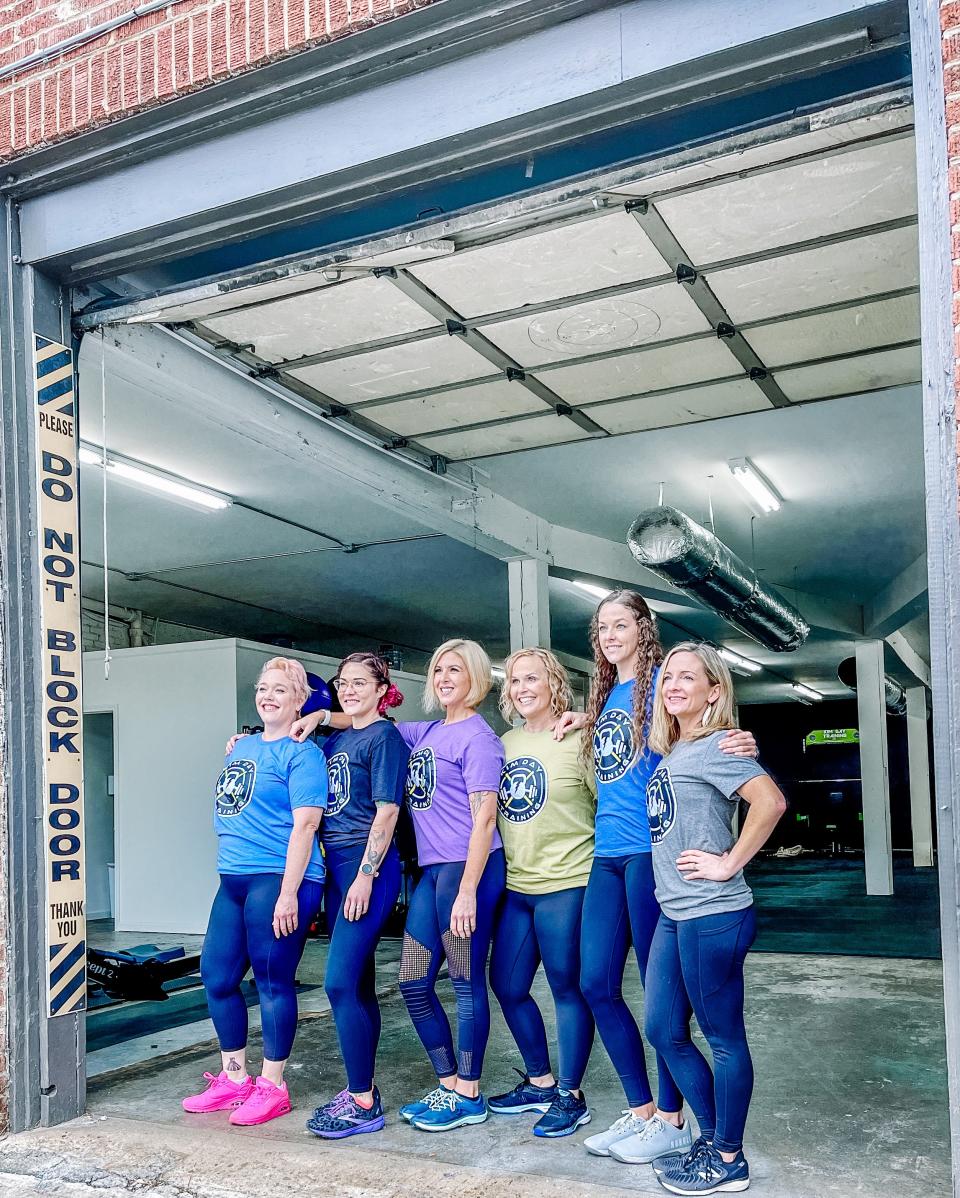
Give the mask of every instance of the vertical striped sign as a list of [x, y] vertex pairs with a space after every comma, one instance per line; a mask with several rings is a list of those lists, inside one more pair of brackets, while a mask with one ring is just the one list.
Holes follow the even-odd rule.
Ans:
[[39, 492], [39, 550], [42, 593], [44, 821], [46, 912], [48, 963], [48, 1016], [55, 1016], [84, 1010], [86, 1002], [85, 888], [83, 842], [83, 803], [79, 545], [78, 532], [77, 438], [72, 349], [35, 335], [35, 370]]

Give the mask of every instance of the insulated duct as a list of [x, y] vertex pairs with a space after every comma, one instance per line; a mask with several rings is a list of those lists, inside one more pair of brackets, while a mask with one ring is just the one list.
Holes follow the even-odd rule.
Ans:
[[[888, 712], [895, 715], [902, 716], [906, 714], [907, 707], [905, 691], [899, 683], [888, 675], [884, 675], [885, 704]], [[841, 682], [853, 691], [857, 691], [856, 661], [855, 657], [849, 657], [841, 662], [838, 668], [838, 676]]]
[[780, 652], [797, 650], [809, 636], [810, 628], [799, 612], [774, 591], [759, 581], [745, 563], [713, 534], [673, 507], [662, 505], [641, 512], [628, 532], [627, 543], [638, 562], [684, 591], [694, 596], [752, 639], [772, 650]]

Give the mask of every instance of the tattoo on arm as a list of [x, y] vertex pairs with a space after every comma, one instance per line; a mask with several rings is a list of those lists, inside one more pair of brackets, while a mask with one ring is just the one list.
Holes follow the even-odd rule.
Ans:
[[469, 795], [469, 799], [472, 821], [475, 826], [485, 796], [483, 792], [474, 792]]
[[372, 865], [375, 866], [381, 861], [384, 855], [383, 843], [385, 838], [385, 834], [382, 830], [373, 828], [371, 831], [368, 841], [366, 856], [367, 861]]

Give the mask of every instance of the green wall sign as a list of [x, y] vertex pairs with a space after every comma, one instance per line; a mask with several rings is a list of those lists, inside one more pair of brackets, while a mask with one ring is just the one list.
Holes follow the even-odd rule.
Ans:
[[805, 746], [848, 744], [859, 744], [859, 731], [853, 727], [843, 729], [827, 729], [811, 731], [805, 738]]

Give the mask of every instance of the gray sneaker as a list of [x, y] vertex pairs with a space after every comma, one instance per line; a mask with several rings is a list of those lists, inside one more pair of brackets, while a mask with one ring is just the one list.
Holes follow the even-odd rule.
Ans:
[[612, 1145], [633, 1136], [645, 1127], [647, 1121], [627, 1110], [606, 1130], [584, 1139], [584, 1146], [589, 1153], [600, 1156], [608, 1156], [612, 1155], [610, 1150]]
[[609, 1155], [618, 1161], [629, 1164], [648, 1164], [661, 1157], [686, 1154], [692, 1146], [693, 1139], [688, 1120], [680, 1130], [655, 1114], [637, 1131], [627, 1138], [619, 1140], [609, 1150]]

